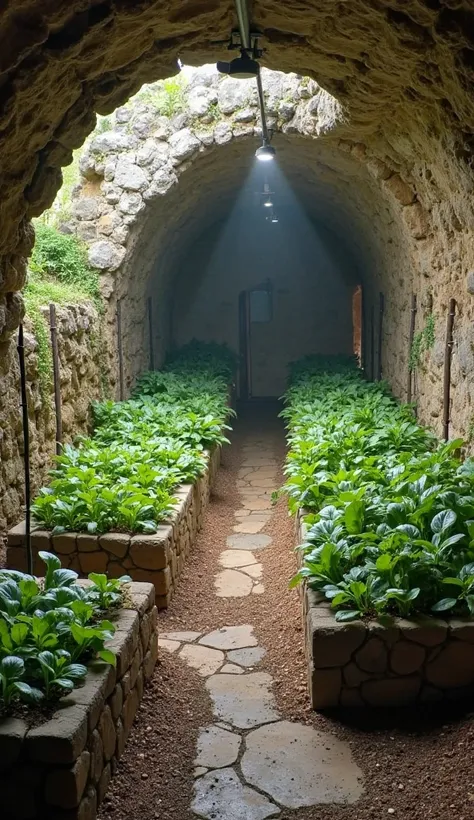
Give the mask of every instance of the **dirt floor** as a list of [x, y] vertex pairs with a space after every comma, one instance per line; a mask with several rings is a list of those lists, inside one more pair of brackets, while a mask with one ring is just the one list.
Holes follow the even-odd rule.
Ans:
[[[260, 552], [257, 559], [264, 564], [265, 594], [238, 599], [216, 598], [213, 583], [219, 555], [235, 521], [233, 514], [239, 503], [236, 485], [237, 470], [242, 459], [241, 446], [248, 434], [257, 426], [277, 441], [282, 463], [285, 455], [284, 432], [271, 408], [237, 422], [231, 447], [226, 448], [205, 522], [170, 608], [160, 615], [160, 631], [187, 630], [207, 631], [227, 625], [253, 624], [259, 644], [267, 648], [267, 654], [258, 668], [270, 672], [274, 680], [274, 694], [282, 716], [334, 734], [350, 743], [354, 758], [365, 774], [365, 791], [360, 801], [350, 806], [322, 806], [281, 812], [281, 820], [380, 820], [389, 816], [411, 820], [474, 820], [474, 769], [471, 758], [474, 745], [474, 714], [469, 714], [469, 705], [437, 706], [417, 712], [321, 715], [310, 711], [307, 690], [298, 591], [288, 591], [288, 580], [295, 570], [293, 521], [288, 517], [285, 499], [280, 500], [264, 532], [274, 537], [272, 546]], [[195, 749], [199, 727], [210, 723], [212, 712], [203, 679], [178, 658], [162, 651], [152, 684], [148, 687], [124, 754], [99, 814], [100, 820], [131, 820], [190, 820]]]

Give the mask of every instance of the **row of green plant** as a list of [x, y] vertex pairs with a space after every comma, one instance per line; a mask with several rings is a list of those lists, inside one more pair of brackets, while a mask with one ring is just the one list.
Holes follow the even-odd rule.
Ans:
[[442, 443], [429, 431], [416, 423], [411, 407], [396, 403], [385, 384], [367, 383], [352, 360], [321, 360], [314, 358], [298, 363], [294, 368], [283, 414], [288, 424], [290, 449], [286, 466], [287, 478], [284, 491], [288, 494], [292, 511], [303, 511], [307, 528], [306, 542], [300, 546], [303, 564], [291, 584], [306, 580], [311, 587], [322, 592], [331, 602], [338, 620], [350, 620], [365, 616], [407, 616], [413, 613], [474, 615], [474, 460], [461, 460], [462, 439]]
[[59, 557], [43, 551], [40, 556], [46, 566], [44, 580], [13, 570], [0, 570], [0, 711], [8, 710], [17, 700], [34, 706], [58, 698], [74, 689], [87, 676], [86, 662], [94, 658], [115, 665], [116, 659], [114, 653], [105, 647], [105, 642], [113, 637], [116, 628], [111, 621], [103, 618], [110, 610], [119, 606], [123, 600], [123, 584], [128, 578], [109, 580], [105, 575], [89, 574], [90, 585], [86, 586], [77, 583], [78, 574], [70, 569], [62, 569]]
[[172, 492], [178, 484], [194, 482], [204, 471], [206, 466], [205, 451], [227, 442], [228, 390], [235, 364], [233, 356], [225, 347], [193, 342], [172, 357], [164, 371], [145, 373], [139, 381], [131, 400], [119, 402], [107, 401], [93, 404], [94, 434], [92, 438], [84, 438], [75, 446], [67, 446], [56, 460], [49, 485], [42, 489], [32, 508], [34, 519], [57, 533], [67, 530], [100, 533], [112, 530], [153, 533], [160, 523], [168, 518], [175, 500]]

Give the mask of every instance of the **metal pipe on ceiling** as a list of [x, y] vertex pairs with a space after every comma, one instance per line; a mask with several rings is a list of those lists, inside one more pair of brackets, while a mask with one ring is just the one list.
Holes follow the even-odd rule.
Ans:
[[241, 40], [241, 44], [243, 48], [248, 50], [251, 48], [250, 33], [250, 21], [247, 0], [235, 0], [236, 9]]
[[[242, 47], [248, 50], [251, 48], [250, 25], [250, 20], [247, 0], [235, 0], [235, 3]], [[262, 134], [264, 144], [268, 144], [270, 141], [266, 118], [264, 95], [260, 72], [256, 77], [261, 120]]]

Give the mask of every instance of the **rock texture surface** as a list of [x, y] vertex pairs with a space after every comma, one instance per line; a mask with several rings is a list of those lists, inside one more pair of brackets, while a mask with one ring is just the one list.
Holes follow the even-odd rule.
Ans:
[[[79, 434], [88, 435], [90, 423], [90, 402], [101, 397], [101, 350], [99, 318], [96, 310], [91, 304], [57, 307], [57, 334], [59, 351], [63, 433], [65, 444]], [[18, 521], [24, 501], [22, 428], [20, 421], [20, 393], [18, 359], [15, 347], [11, 345], [5, 353], [5, 359], [0, 352], [0, 413], [1, 417], [0, 444], [0, 532]], [[46, 396], [42, 391], [39, 372], [40, 360], [38, 345], [29, 320], [26, 321], [25, 348], [31, 445], [32, 492], [36, 492], [43, 483], [55, 449], [55, 420], [52, 381]], [[45, 315], [50, 314], [46, 305]], [[49, 332], [45, 325], [46, 339]]]

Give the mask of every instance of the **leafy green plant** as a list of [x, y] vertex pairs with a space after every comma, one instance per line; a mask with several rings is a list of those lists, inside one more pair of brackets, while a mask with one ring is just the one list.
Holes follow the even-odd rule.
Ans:
[[415, 334], [410, 352], [409, 363], [410, 370], [413, 371], [420, 366], [422, 354], [425, 352], [432, 349], [435, 343], [435, 321], [434, 316], [431, 312], [427, 317], [424, 328]]
[[73, 689], [87, 675], [87, 668], [81, 661], [94, 657], [111, 664], [115, 664], [115, 655], [106, 645], [116, 630], [109, 620], [100, 620], [101, 614], [122, 604], [126, 578], [109, 580], [105, 576], [90, 574], [88, 586], [77, 583], [78, 576], [74, 571], [61, 568], [59, 559], [53, 554], [41, 552], [40, 556], [47, 567], [42, 581], [23, 573], [11, 570], [0, 570], [0, 711], [7, 709], [18, 699], [31, 705], [57, 698]]
[[227, 348], [203, 343], [194, 343], [174, 356], [164, 372], [147, 373], [142, 376], [131, 400], [120, 402], [107, 401], [93, 404], [94, 438], [82, 439], [77, 447], [65, 446], [50, 474], [50, 484], [41, 490], [32, 507], [34, 518], [56, 533], [68, 530], [100, 533], [112, 530], [132, 532], [155, 532], [159, 523], [168, 519], [175, 503], [173, 491], [179, 484], [193, 482], [204, 472], [206, 465], [206, 450], [228, 442], [226, 419], [233, 414], [228, 405], [228, 385], [232, 377], [234, 356]]
[[367, 383], [351, 360], [306, 360], [295, 365], [282, 414], [288, 423], [290, 448], [286, 465], [287, 479], [283, 490], [288, 496], [291, 511], [304, 511], [308, 540], [299, 548], [303, 555], [302, 566], [291, 584], [304, 580], [331, 600], [338, 620], [351, 620], [365, 615], [378, 616], [396, 614], [405, 617], [415, 612], [451, 612], [462, 615], [474, 615], [474, 461], [460, 462], [461, 440], [440, 443], [431, 432], [416, 424], [410, 407], [397, 405], [384, 384]]

